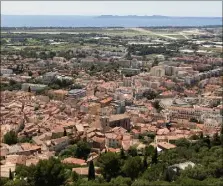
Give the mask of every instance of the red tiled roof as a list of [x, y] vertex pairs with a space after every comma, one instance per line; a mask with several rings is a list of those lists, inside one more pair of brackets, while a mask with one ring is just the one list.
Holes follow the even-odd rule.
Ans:
[[70, 158], [65, 158], [65, 159], [61, 161], [64, 163], [73, 164], [82, 165], [86, 165], [85, 160], [76, 158], [68, 157]]

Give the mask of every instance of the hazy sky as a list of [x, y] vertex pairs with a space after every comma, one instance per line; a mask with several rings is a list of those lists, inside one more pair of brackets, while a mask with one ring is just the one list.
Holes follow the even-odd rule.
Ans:
[[8, 1], [1, 1], [1, 14], [10, 15], [155, 15], [178, 16], [202, 16], [200, 17], [209, 16], [213, 16], [222, 17], [222, 1], [158, 1], [96, 1], [83, 1], [85, 2], [77, 1]]

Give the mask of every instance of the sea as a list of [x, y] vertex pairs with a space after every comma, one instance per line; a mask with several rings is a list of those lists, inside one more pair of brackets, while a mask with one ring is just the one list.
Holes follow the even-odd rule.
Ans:
[[167, 27], [171, 26], [176, 27], [187, 27], [194, 26], [192, 27], [203, 26], [207, 26], [222, 25], [222, 17], [169, 17], [143, 16], [144, 17], [136, 16], [94, 16], [66, 16], [56, 15], [52, 16], [38, 15], [1, 15], [1, 27]]

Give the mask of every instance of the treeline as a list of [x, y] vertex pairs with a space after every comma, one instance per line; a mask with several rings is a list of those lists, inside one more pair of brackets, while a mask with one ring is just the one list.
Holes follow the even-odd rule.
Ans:
[[172, 53], [166, 49], [167, 48], [163, 46], [161, 47], [162, 46], [153, 47], [146, 45], [139, 45], [131, 44], [133, 45], [129, 45], [128, 48], [128, 52], [129, 52], [134, 55], [138, 55], [142, 56], [152, 54], [167, 54]]
[[[141, 155], [135, 147], [131, 147], [126, 153], [122, 148], [120, 153], [105, 152], [101, 154], [95, 163], [91, 162], [89, 165], [89, 171], [86, 177], [80, 176], [74, 172], [71, 171], [75, 165], [65, 165], [60, 162], [61, 158], [71, 156], [86, 159], [90, 149], [88, 145], [84, 142], [80, 142], [72, 146], [60, 153], [57, 159], [53, 158], [46, 160], [41, 160], [37, 165], [28, 167], [24, 166], [17, 166], [14, 179], [12, 179], [12, 173], [10, 173], [10, 179], [1, 179], [1, 185], [6, 186], [12, 186], [16, 185], [27, 186], [86, 186], [100, 186], [104, 185], [109, 186], [152, 186], [156, 185], [169, 186], [199, 186], [203, 185], [207, 186], [211, 185], [220, 186], [223, 184], [223, 162], [222, 157], [223, 151], [222, 147], [223, 143], [223, 131], [221, 131], [221, 135], [215, 134], [212, 139], [208, 136], [192, 136], [191, 140], [182, 139], [175, 142], [177, 147], [160, 153], [152, 146], [147, 146]], [[185, 161], [192, 161], [195, 165], [192, 169], [191, 165], [183, 170], [181, 170], [177, 173], [169, 171], [169, 167], [175, 164], [187, 162]], [[98, 166], [102, 176], [96, 176], [94, 166]]]

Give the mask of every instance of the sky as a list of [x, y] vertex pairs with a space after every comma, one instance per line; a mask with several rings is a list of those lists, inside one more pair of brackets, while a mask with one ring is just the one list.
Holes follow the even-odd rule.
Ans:
[[18, 1], [1, 1], [1, 14], [6, 15], [153, 15], [176, 16], [185, 16], [214, 17], [222, 17], [222, 1], [81, 1]]

